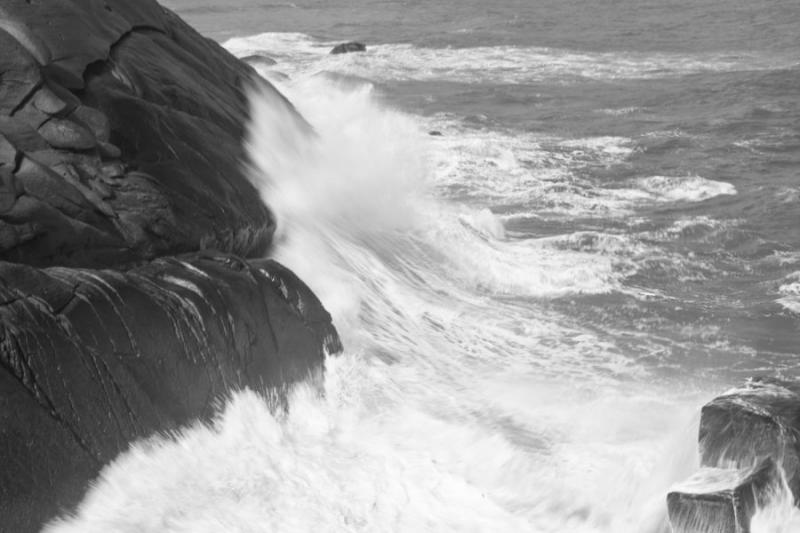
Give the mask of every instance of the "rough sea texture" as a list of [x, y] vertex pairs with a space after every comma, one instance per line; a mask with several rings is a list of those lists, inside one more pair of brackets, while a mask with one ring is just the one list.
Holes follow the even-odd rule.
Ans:
[[[274, 4], [252, 1], [171, 0], [165, 4], [237, 55], [266, 54], [277, 63], [259, 70], [283, 91], [314, 128], [312, 133], [269, 94], [253, 94], [249, 146], [255, 179], [278, 220], [277, 258], [295, 271], [319, 294], [341, 332], [347, 354], [328, 363], [325, 398], [311, 388], [298, 390], [287, 414], [273, 414], [256, 395], [238, 395], [213, 428], [196, 427], [182, 437], [145, 444], [110, 466], [75, 520], [57, 531], [122, 531], [133, 523], [136, 531], [235, 531], [421, 531], [664, 532], [665, 493], [695, 469], [698, 406], [751, 375], [800, 375], [800, 5], [796, 1], [570, 2], [324, 1]], [[790, 504], [779, 499], [754, 520], [754, 533], [798, 530]], [[354, 39], [367, 43], [367, 53], [329, 56], [333, 44]]]

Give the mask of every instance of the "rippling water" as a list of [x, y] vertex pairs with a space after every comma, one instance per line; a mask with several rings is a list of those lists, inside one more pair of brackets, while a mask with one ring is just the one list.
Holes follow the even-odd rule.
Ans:
[[[307, 131], [269, 92], [253, 95], [249, 148], [255, 164], [253, 176], [279, 220], [277, 256], [308, 282], [333, 314], [347, 353], [329, 360], [324, 397], [310, 387], [296, 390], [288, 414], [272, 412], [257, 394], [241, 394], [231, 401], [214, 428], [191, 428], [181, 437], [142, 444], [107, 469], [75, 520], [57, 526], [57, 531], [418, 531], [422, 530], [652, 533], [664, 531], [665, 492], [696, 468], [697, 413], [703, 402], [750, 375], [797, 376], [800, 333], [800, 87], [800, 5], [793, 1], [612, 2], [589, 5], [573, 2], [294, 2], [173, 0], [167, 3], [237, 55], [265, 54], [277, 62], [259, 71], [289, 97], [315, 130]], [[753, 522], [756, 533], [798, 530], [790, 502], [778, 502]], [[329, 56], [332, 44], [353, 38], [366, 40], [368, 53]]]

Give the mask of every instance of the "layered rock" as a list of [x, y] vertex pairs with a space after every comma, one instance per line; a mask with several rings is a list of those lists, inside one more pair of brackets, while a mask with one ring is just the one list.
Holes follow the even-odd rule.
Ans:
[[689, 481], [675, 488], [668, 496], [668, 507], [671, 526], [676, 533], [697, 533], [709, 531], [724, 533], [748, 533], [750, 520], [757, 509], [765, 504], [773, 492], [786, 484], [793, 494], [795, 501], [800, 501], [800, 383], [773, 379], [753, 379], [741, 387], [731, 390], [709, 402], [702, 408], [699, 432], [700, 461], [703, 468]]
[[667, 495], [668, 512], [673, 533], [749, 533], [751, 517], [767, 502], [768, 496], [778, 474], [777, 467], [772, 458], [767, 458], [755, 467], [739, 469], [706, 467], [702, 469]]
[[716, 398], [702, 408], [699, 434], [701, 464], [708, 466], [750, 467], [765, 457], [773, 457], [787, 475], [787, 480], [796, 498], [800, 500], [800, 383], [767, 379], [750, 380], [744, 387], [734, 389]]
[[322, 371], [325, 354], [341, 350], [328, 313], [301, 280], [275, 262], [259, 259], [270, 246], [275, 222], [246, 175], [246, 157], [242, 142], [247, 119], [246, 91], [256, 78], [254, 71], [151, 0], [50, 0], [43, 2], [0, 0], [0, 465], [0, 531], [36, 532], [44, 521], [69, 510], [79, 501], [92, 478], [132, 441], [211, 416], [218, 401], [239, 388], [280, 389]]
[[245, 92], [254, 72], [214, 43], [203, 38], [154, 1], [98, 0], [54, 0], [42, 3], [4, 0], [0, 2], [0, 68], [3, 73], [0, 83], [0, 259], [39, 265], [106, 266], [209, 247], [246, 256], [261, 255], [269, 244], [275, 223], [245, 175], [242, 135], [248, 118]]

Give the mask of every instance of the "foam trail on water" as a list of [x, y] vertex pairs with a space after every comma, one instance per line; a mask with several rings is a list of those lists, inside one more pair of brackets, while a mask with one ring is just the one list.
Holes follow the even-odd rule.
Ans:
[[741, 70], [767, 70], [797, 66], [797, 58], [793, 56], [781, 57], [748, 51], [680, 54], [674, 53], [594, 52], [531, 46], [486, 46], [467, 48], [431, 48], [405, 44], [369, 44], [366, 54], [329, 55], [331, 47], [338, 43], [315, 40], [306, 34], [277, 32], [230, 39], [223, 45], [239, 57], [265, 51], [279, 60], [278, 70], [293, 74], [311, 69], [330, 70], [387, 81], [408, 80], [445, 80], [466, 83], [528, 83], [547, 80], [569, 81], [578, 78], [603, 80], [668, 78], [705, 72], [723, 72]]
[[179, 434], [139, 443], [106, 468], [75, 516], [50, 525], [48, 533], [140, 532], [395, 531], [516, 531], [600, 533], [663, 533], [666, 489], [696, 467], [696, 414], [703, 399], [658, 386], [602, 332], [590, 329], [540, 304], [554, 298], [619, 290], [620, 278], [613, 262], [590, 252], [548, 246], [546, 241], [509, 239], [500, 220], [485, 208], [455, 204], [435, 196], [435, 146], [414, 117], [386, 108], [369, 83], [315, 75], [281, 87], [308, 123], [275, 92], [254, 93], [248, 145], [253, 162], [253, 177], [279, 220], [274, 255], [308, 282], [332, 314], [348, 351], [328, 361], [324, 396], [305, 384], [291, 394], [288, 413], [281, 412], [253, 392], [238, 393], [230, 399], [213, 425], [187, 428]]

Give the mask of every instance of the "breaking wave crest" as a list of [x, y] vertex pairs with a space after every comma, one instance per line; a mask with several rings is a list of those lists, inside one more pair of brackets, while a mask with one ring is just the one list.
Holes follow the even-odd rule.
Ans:
[[[252, 176], [279, 220], [274, 256], [301, 275], [331, 311], [347, 352], [328, 361], [323, 394], [309, 384], [291, 391], [288, 412], [255, 392], [243, 391], [226, 400], [216, 421], [138, 443], [106, 468], [75, 515], [49, 525], [47, 533], [102, 532], [181, 533], [303, 531], [519, 531], [591, 533], [666, 532], [664, 493], [696, 468], [696, 413], [705, 398], [657, 383], [603, 332], [575, 322], [546, 305], [552, 299], [617, 291], [628, 272], [619, 262], [629, 244], [622, 237], [600, 236], [587, 248], [581, 236], [521, 240], [506, 230], [504, 220], [476, 202], [461, 202], [441, 188], [443, 178], [456, 185], [459, 162], [444, 171], [438, 142], [424, 134], [423, 121], [387, 107], [369, 84], [316, 75], [280, 86], [297, 109], [271, 89], [253, 94], [248, 146], [253, 163]], [[603, 139], [601, 146], [617, 146], [606, 157], [625, 157], [626, 141]], [[564, 149], [596, 150], [591, 140], [566, 141]], [[648, 182], [655, 195], [670, 187], [661, 179]], [[466, 187], [473, 176], [461, 174]]]

